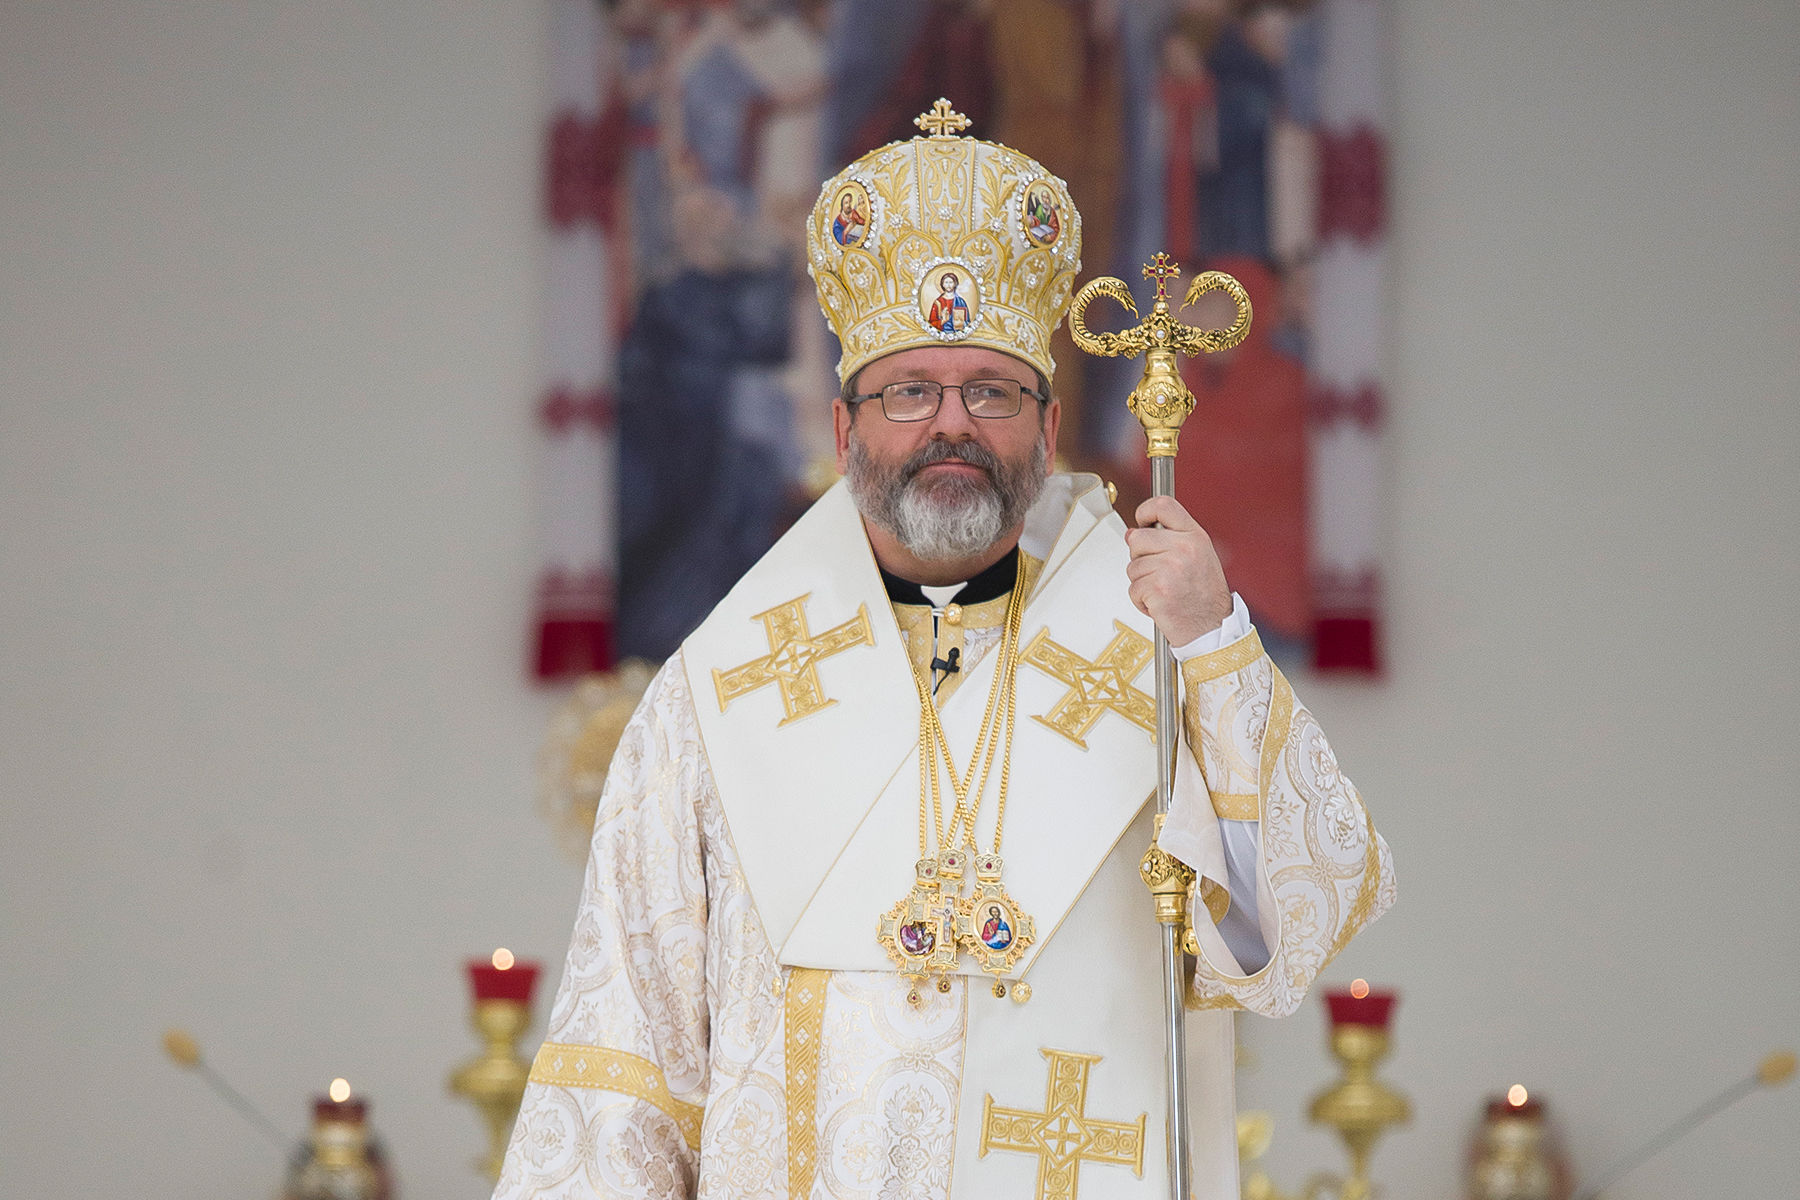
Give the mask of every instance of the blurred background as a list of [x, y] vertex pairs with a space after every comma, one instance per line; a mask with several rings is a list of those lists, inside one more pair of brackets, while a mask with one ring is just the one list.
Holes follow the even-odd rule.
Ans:
[[[589, 95], [596, 130], [628, 45], [574, 77], [558, 47], [617, 28], [564, 3], [0, 3], [0, 1081], [0, 1156], [8, 1195], [272, 1195], [281, 1157], [158, 1047], [165, 1026], [193, 1030], [212, 1065], [298, 1140], [313, 1096], [342, 1075], [366, 1096], [406, 1196], [481, 1197], [482, 1127], [444, 1078], [475, 1051], [462, 963], [503, 944], [557, 972], [580, 879], [536, 805], [536, 756], [572, 673], [624, 647], [632, 569], [609, 465], [665, 446], [621, 375], [646, 294], [673, 277], [626, 197], [561, 212], [545, 179], [568, 96]], [[1464, 1148], [1487, 1098], [1521, 1082], [1550, 1105], [1578, 1171], [1594, 1171], [1800, 1033], [1800, 683], [1800, 9], [1781, 0], [1390, 3], [1382, 5], [1371, 124], [1383, 141], [1379, 267], [1364, 319], [1381, 392], [1337, 522], [1321, 533], [1317, 426], [1308, 480], [1315, 559], [1347, 537], [1380, 591], [1306, 595], [1286, 661], [1396, 853], [1401, 901], [1330, 969], [1401, 993], [1384, 1077], [1414, 1100], [1414, 1121], [1381, 1142], [1373, 1172], [1392, 1197], [1460, 1196]], [[1186, 145], [1197, 198], [1218, 195], [1222, 124], [1170, 131], [1171, 104], [1220, 105], [1231, 29], [1272, 69], [1271, 28], [1218, 5], [1064, 5], [1084, 58], [1004, 65], [1024, 9], [999, 0], [947, 10], [851, 4], [724, 6], [725, 14], [820, 75], [756, 119], [776, 123], [810, 101], [827, 171], [893, 130], [826, 84], [887, 65], [935, 96], [954, 50], [997, 85], [978, 133], [1013, 140], [1065, 175], [1088, 223], [1085, 276], [1128, 271], [1141, 243], [1188, 235], [1193, 256], [1246, 254], [1313, 297], [1325, 244], [1247, 246], [1196, 211], [1131, 228], [1099, 191], [1135, 178], [1168, 186], [1168, 154]], [[1749, 1100], [1608, 1193], [1619, 1200], [1791, 1193], [1800, 1179], [1800, 1098], [1791, 1090]], [[1265, 1166], [1286, 1189], [1343, 1159], [1333, 1135], [1305, 1124], [1304, 1101], [1334, 1076], [1317, 1005], [1285, 1023], [1241, 1018], [1240, 1102], [1276, 1120]], [[761, 411], [774, 470], [762, 535], [807, 491], [816, 423], [835, 387], [797, 275], [790, 348], [736, 383], [727, 423]], [[667, 202], [690, 266], [714, 273], [781, 269], [783, 246], [721, 216], [809, 206], [818, 176], [783, 193]], [[1068, 385], [1087, 404], [1067, 455], [1130, 484], [1131, 453], [1106, 415], [1124, 387], [1086, 371]], [[1117, 159], [1058, 167], [1055, 135], [1109, 103]], [[1306, 370], [1310, 421], [1330, 391], [1317, 337], [1293, 323], [1274, 351]], [[1314, 618], [1335, 604], [1372, 632], [1320, 662]], [[1037, 120], [1001, 86], [1020, 69], [1059, 105]], [[558, 439], [558, 389], [588, 407], [586, 443]], [[1293, 6], [1278, 32], [1300, 46], [1313, 7]]]

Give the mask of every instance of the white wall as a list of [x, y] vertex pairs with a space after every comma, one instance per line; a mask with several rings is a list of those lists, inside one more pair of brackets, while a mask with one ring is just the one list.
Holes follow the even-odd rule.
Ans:
[[[1800, 8], [1788, 3], [1398, 3], [1396, 8], [1396, 352], [1393, 359], [1392, 682], [1382, 688], [1304, 686], [1396, 852], [1401, 900], [1332, 970], [1402, 987], [1390, 1078], [1414, 1097], [1416, 1122], [1377, 1151], [1378, 1173], [1399, 1197], [1455, 1196], [1456, 1157], [1483, 1097], [1522, 1081], [1563, 1118], [1580, 1166], [1595, 1172], [1686, 1106], [1748, 1071], [1769, 1047], [1800, 1043], [1800, 903], [1792, 868], [1800, 843], [1800, 690], [1800, 105]], [[1754, 1098], [1609, 1193], [1615, 1200], [1791, 1194], [1800, 1189], [1800, 1091]], [[1266, 1065], [1244, 1079], [1244, 1100], [1278, 1109], [1277, 1176], [1287, 1187], [1339, 1155], [1325, 1134], [1298, 1129], [1301, 1102], [1324, 1082], [1322, 1021], [1307, 1015], [1301, 1035], [1260, 1021], [1239, 1025]]]
[[[190, 1026], [219, 1068], [296, 1133], [304, 1098], [340, 1072], [368, 1090], [410, 1197], [477, 1197], [475, 1116], [443, 1093], [443, 1075], [472, 1050], [458, 960], [497, 943], [558, 959], [578, 884], [531, 810], [531, 760], [549, 708], [521, 671], [535, 521], [534, 392], [540, 305], [537, 171], [542, 5], [363, 5], [7, 4], [0, 9], [0, 867], [5, 937], [0, 950], [0, 1193], [23, 1196], [270, 1194], [276, 1158], [156, 1047], [164, 1025]], [[1402, 902], [1331, 970], [1403, 988], [1391, 1078], [1419, 1111], [1376, 1155], [1391, 1196], [1449, 1196], [1478, 1098], [1520, 1080], [1550, 1099], [1589, 1169], [1800, 1030], [1800, 900], [1790, 878], [1800, 838], [1800, 654], [1800, 9], [1782, 0], [1397, 3], [1390, 680], [1378, 687], [1300, 681], [1396, 848]], [[1800, 1091], [1759, 1096], [1611, 1194], [1619, 1200], [1786, 1193], [1800, 1177]], [[1243, 1102], [1277, 1111], [1276, 1173], [1286, 1187], [1342, 1156], [1297, 1114], [1327, 1075], [1318, 1015], [1247, 1024]]]

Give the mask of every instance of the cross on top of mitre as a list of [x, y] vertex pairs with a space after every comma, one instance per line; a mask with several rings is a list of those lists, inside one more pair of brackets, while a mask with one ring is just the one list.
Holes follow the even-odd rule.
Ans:
[[1158, 298], [1166, 298], [1166, 279], [1180, 276], [1179, 264], [1171, 260], [1166, 252], [1159, 252], [1154, 255], [1150, 264], [1143, 267], [1143, 276], [1147, 279], [1155, 278]]
[[950, 102], [945, 98], [940, 97], [929, 111], [915, 118], [915, 125], [930, 136], [944, 138], [967, 128], [973, 123], [967, 116], [954, 110]]

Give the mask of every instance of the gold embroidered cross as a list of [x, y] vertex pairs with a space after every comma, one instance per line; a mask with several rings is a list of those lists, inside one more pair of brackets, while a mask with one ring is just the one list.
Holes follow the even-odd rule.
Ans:
[[818, 662], [855, 646], [875, 644], [866, 605], [860, 605], [855, 617], [815, 637], [810, 634], [804, 608], [809, 593], [752, 617], [764, 623], [771, 653], [726, 670], [712, 670], [722, 714], [733, 699], [773, 683], [777, 684], [786, 714], [780, 726], [835, 705], [836, 701], [825, 697], [817, 671]]
[[1037, 1200], [1076, 1200], [1079, 1168], [1082, 1162], [1129, 1166], [1142, 1179], [1147, 1113], [1140, 1114], [1135, 1123], [1103, 1120], [1085, 1115], [1089, 1070], [1103, 1056], [1044, 1049], [1039, 1052], [1050, 1062], [1045, 1111], [1040, 1112], [996, 1106], [990, 1093], [984, 1100], [979, 1157], [985, 1157], [990, 1150], [1016, 1151], [1038, 1156]]
[[1106, 712], [1113, 711], [1155, 735], [1155, 699], [1130, 683], [1153, 657], [1153, 642], [1115, 619], [1115, 636], [1092, 663], [1050, 639], [1048, 628], [1041, 630], [1027, 646], [1020, 660], [1067, 684], [1071, 690], [1046, 714], [1033, 718], [1086, 750], [1085, 735]]
[[949, 101], [945, 98], [938, 98], [930, 111], [915, 118], [915, 125], [932, 136], [941, 137], [964, 130], [972, 124], [971, 120], [963, 114], [954, 111]]

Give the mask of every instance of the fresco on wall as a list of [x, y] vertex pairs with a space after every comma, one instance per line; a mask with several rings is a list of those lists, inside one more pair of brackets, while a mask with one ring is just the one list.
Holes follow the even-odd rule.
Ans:
[[[1028, 152], [1066, 181], [1085, 225], [1084, 278], [1107, 272], [1134, 281], [1152, 253], [1165, 249], [1187, 269], [1225, 268], [1245, 282], [1257, 311], [1253, 334], [1240, 348], [1184, 368], [1201, 405], [1178, 462], [1178, 494], [1214, 536], [1231, 579], [1278, 658], [1330, 670], [1379, 669], [1377, 548], [1384, 183], [1381, 125], [1382, 14], [1375, 1], [1102, 3], [1083, 0], [724, 2], [554, 0], [548, 197], [551, 232], [549, 375], [541, 417], [548, 442], [546, 557], [540, 577], [535, 669], [542, 679], [568, 676], [629, 656], [663, 659], [829, 479], [835, 351], [803, 265], [802, 227], [824, 177], [869, 148], [916, 134], [912, 119], [943, 95], [974, 120], [970, 131]], [[1136, 368], [1080, 355], [1062, 334], [1056, 352], [1067, 464], [1117, 481], [1123, 509], [1148, 490], [1139, 434], [1121, 404]], [[850, 187], [833, 199], [833, 236], [849, 246], [868, 234], [868, 198]], [[962, 280], [921, 299], [956, 321]], [[1054, 239], [1061, 219], [1048, 192], [1029, 226]]]

